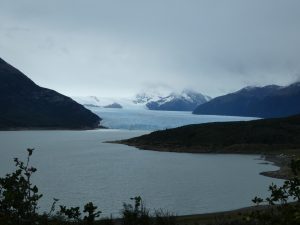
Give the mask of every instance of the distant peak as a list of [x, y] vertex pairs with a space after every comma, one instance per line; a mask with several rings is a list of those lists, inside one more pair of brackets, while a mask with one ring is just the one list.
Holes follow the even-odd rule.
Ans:
[[241, 90], [244, 90], [249, 91], [255, 89], [259, 87], [253, 86], [246, 86], [246, 87]]
[[183, 88], [182, 93], [193, 94], [197, 93], [196, 94], [200, 93], [196, 91], [191, 89], [184, 89]]
[[236, 92], [249, 92], [258, 90], [263, 89], [277, 89], [281, 88], [281, 86], [275, 85], [268, 85], [266, 86], [261, 86], [263, 87], [257, 86], [247, 86], [243, 88]]
[[97, 98], [99, 97], [94, 96], [90, 96], [90, 98], [94, 99], [96, 102], [100, 102], [101, 101]]
[[300, 81], [293, 83], [288, 86], [292, 87], [300, 87]]

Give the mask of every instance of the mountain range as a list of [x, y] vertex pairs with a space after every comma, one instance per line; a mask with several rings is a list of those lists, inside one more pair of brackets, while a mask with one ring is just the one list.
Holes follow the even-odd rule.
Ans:
[[132, 108], [154, 110], [191, 111], [195, 114], [239, 116], [266, 118], [284, 117], [300, 113], [300, 82], [285, 86], [270, 85], [262, 87], [247, 87], [235, 92], [212, 99], [209, 97], [197, 92], [189, 90], [184, 90], [180, 92], [157, 92], [153, 90], [144, 91], [131, 98], [104, 98], [92, 96], [86, 97], [73, 97], [76, 101], [53, 90], [41, 87], [36, 84], [21, 72], [0, 58], [0, 129], [13, 129], [46, 128], [86, 129], [95, 128], [99, 126], [101, 119], [96, 115], [81, 105], [82, 104], [89, 108], [92, 107], [115, 108]]
[[152, 100], [154, 99], [149, 99], [147, 103], [146, 102], [146, 107], [151, 110], [158, 110], [179, 111], [192, 111], [198, 106], [210, 100], [211, 98], [200, 93], [193, 91], [189, 90], [185, 90], [180, 93], [175, 93], [173, 92], [167, 96], [161, 97], [158, 99]]
[[261, 87], [247, 87], [240, 90], [236, 92], [215, 98], [208, 102], [198, 106], [193, 112], [195, 114], [218, 115], [237, 116], [255, 117], [264, 118], [268, 118], [283, 117], [298, 114], [300, 113], [300, 81], [287, 86], [282, 86], [272, 85]]
[[193, 91], [189, 90], [184, 90], [178, 93], [174, 92], [158, 92], [154, 90], [148, 91], [143, 91], [131, 98], [106, 98], [93, 96], [83, 97], [73, 97], [73, 99], [82, 104], [88, 107], [118, 108], [132, 109], [133, 108], [153, 110], [181, 111], [193, 111], [197, 106], [202, 104], [210, 100], [211, 98], [198, 92]]
[[99, 127], [101, 119], [96, 115], [70, 98], [50, 89], [41, 87], [36, 84], [21, 72], [0, 58], [0, 128], [1, 130], [14, 129], [89, 129]]

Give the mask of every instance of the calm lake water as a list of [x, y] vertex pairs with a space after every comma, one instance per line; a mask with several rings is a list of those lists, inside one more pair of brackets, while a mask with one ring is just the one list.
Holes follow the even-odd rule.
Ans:
[[252, 205], [251, 200], [255, 195], [266, 196], [267, 186], [273, 182], [280, 184], [282, 181], [269, 178], [259, 175], [259, 172], [278, 169], [273, 165], [260, 164], [264, 161], [258, 160], [259, 156], [249, 155], [195, 154], [170, 153], [139, 150], [135, 148], [121, 145], [102, 143], [105, 141], [121, 139], [137, 136], [147, 132], [122, 130], [96, 130], [92, 131], [22, 131], [0, 132], [0, 175], [2, 176], [13, 169], [13, 157], [25, 158], [26, 154], [25, 149], [29, 147], [36, 148], [31, 163], [38, 168], [34, 181], [44, 195], [41, 204], [41, 210], [49, 210], [53, 197], [61, 199], [59, 203], [71, 206], [81, 205], [92, 200], [107, 216], [111, 213], [117, 217], [121, 209], [123, 202], [129, 202], [129, 198], [140, 195], [149, 208], [162, 208], [179, 215], [211, 212], [235, 209]]

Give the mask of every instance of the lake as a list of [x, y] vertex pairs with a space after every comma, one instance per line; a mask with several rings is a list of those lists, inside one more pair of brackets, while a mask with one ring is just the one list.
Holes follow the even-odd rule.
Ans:
[[261, 164], [260, 156], [250, 155], [218, 154], [189, 154], [146, 151], [123, 145], [102, 143], [106, 141], [128, 138], [144, 134], [149, 131], [111, 130], [95, 130], [91, 131], [16, 131], [0, 132], [0, 175], [2, 176], [13, 169], [13, 157], [24, 159], [26, 155], [26, 148], [35, 148], [31, 163], [39, 169], [34, 177], [34, 181], [44, 195], [41, 202], [41, 211], [49, 210], [54, 197], [60, 199], [59, 204], [70, 206], [80, 206], [89, 201], [93, 201], [105, 215], [118, 215], [122, 207], [123, 202], [129, 202], [129, 198], [140, 195], [144, 200], [148, 208], [161, 208], [180, 215], [212, 212], [229, 210], [252, 205], [251, 200], [255, 195], [266, 196], [268, 185], [273, 182], [281, 185], [282, 181], [258, 175], [260, 172], [278, 169], [272, 165]]

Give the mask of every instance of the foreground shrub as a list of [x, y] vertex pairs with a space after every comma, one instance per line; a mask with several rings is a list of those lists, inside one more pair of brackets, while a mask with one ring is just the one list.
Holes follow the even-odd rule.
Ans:
[[175, 217], [171, 214], [162, 210], [157, 210], [152, 214], [151, 215], [149, 209], [146, 208], [140, 196], [137, 197], [131, 198], [132, 201], [134, 201], [134, 204], [125, 204], [123, 205], [122, 216], [122, 221], [124, 225], [174, 225], [176, 224], [175, 219]]
[[34, 149], [27, 149], [28, 155], [27, 160], [25, 163], [21, 161], [17, 158], [14, 159], [15, 165], [17, 167], [16, 171], [10, 174], [7, 174], [4, 178], [0, 178], [0, 220], [2, 223], [13, 224], [35, 224], [38, 220], [38, 215], [36, 211], [37, 210], [38, 200], [43, 196], [38, 193], [38, 188], [31, 183], [31, 179], [32, 175], [36, 172], [36, 168], [30, 166], [30, 158], [32, 154]]
[[268, 204], [263, 210], [257, 210], [250, 214], [245, 220], [252, 224], [277, 225], [300, 225], [300, 180], [298, 176], [298, 172], [300, 171], [300, 160], [291, 160], [291, 168], [293, 172], [294, 176], [290, 179], [286, 180], [282, 186], [278, 186], [274, 184], [269, 185], [270, 196], [264, 199], [257, 197], [255, 197], [252, 201], [258, 206], [262, 204]]

